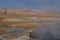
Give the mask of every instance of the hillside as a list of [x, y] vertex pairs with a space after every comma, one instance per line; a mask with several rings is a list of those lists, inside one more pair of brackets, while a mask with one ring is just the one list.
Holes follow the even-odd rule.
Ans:
[[[0, 9], [0, 28], [3, 28], [1, 29], [0, 30], [1, 33], [0, 34], [7, 33], [2, 29], [4, 28], [10, 28], [12, 26], [13, 28], [13, 26], [17, 27], [21, 28], [19, 27], [28, 28], [35, 28], [36, 27], [38, 23], [43, 22], [60, 22], [60, 13], [55, 11], [49, 10], [39, 10], [25, 9], [8, 9], [4, 8], [6, 9]], [[7, 29], [5, 29], [5, 30], [6, 30]], [[2, 30], [2, 31], [1, 32], [1, 30]]]
[[57, 21], [59, 19], [60, 21], [59, 17], [60, 19], [60, 13], [54, 11], [48, 10], [33, 10], [29, 9], [31, 10], [27, 9], [10, 9], [4, 8], [6, 9], [0, 9], [0, 21], [6, 25], [9, 24], [7, 25], [13, 24], [17, 24], [15, 25], [20, 26], [24, 27], [22, 26], [29, 27], [27, 26], [31, 27], [32, 25], [33, 23], [33, 25], [36, 24], [36, 21], [46, 21], [46, 19], [51, 20], [56, 20], [54, 19], [58, 18]]

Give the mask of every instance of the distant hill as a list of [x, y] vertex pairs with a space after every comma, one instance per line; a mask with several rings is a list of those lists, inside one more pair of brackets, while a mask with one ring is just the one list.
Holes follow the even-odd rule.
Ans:
[[6, 9], [0, 9], [0, 15], [13, 16], [21, 17], [24, 16], [25, 17], [26, 16], [30, 17], [28, 16], [47, 16], [45, 17], [52, 16], [50, 17], [54, 16], [57, 16], [58, 15], [59, 17], [60, 13], [52, 10], [38, 10], [26, 9], [10, 9], [4, 8]]
[[[39, 10], [27, 9], [9, 9], [5, 8], [4, 10], [4, 8], [2, 9], [1, 7], [0, 12], [0, 22], [4, 22], [2, 24], [4, 23], [6, 25], [15, 25], [23, 27], [31, 27], [36, 25], [37, 21], [43, 21], [50, 20], [54, 20], [52, 21], [56, 20], [60, 21], [59, 17], [60, 19], [60, 13], [52, 10]], [[56, 19], [57, 18], [59, 19]]]

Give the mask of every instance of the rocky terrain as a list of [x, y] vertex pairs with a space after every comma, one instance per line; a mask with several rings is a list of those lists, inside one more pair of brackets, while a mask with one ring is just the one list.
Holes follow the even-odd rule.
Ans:
[[[60, 22], [60, 12], [57, 12], [52, 10], [33, 10], [33, 9], [7, 9], [7, 8], [2, 8], [0, 9], [0, 35], [5, 35], [5, 36], [10, 38], [9, 35], [12, 35], [14, 33], [10, 34], [11, 32], [10, 33], [9, 32], [7, 32], [8, 30], [16, 30], [16, 28], [23, 28], [29, 31], [25, 31], [26, 32], [22, 31], [23, 32], [23, 34], [21, 34], [20, 36], [16, 36], [19, 37], [24, 34], [25, 35], [27, 34], [29, 35], [29, 32], [31, 32], [33, 29], [36, 28], [38, 23], [44, 23], [44, 22]], [[6, 36], [6, 34], [9, 34], [8, 36]], [[17, 32], [17, 31], [13, 31], [13, 32]], [[21, 32], [17, 33], [20, 34]], [[34, 39], [31, 39], [31, 40], [34, 40]]]

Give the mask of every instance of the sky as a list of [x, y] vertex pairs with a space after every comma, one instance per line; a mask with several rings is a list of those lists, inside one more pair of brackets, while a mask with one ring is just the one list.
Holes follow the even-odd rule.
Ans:
[[46, 9], [55, 10], [59, 11], [60, 9], [60, 0], [0, 0], [0, 8], [17, 8], [30, 9], [40, 9], [38, 10], [42, 9]]

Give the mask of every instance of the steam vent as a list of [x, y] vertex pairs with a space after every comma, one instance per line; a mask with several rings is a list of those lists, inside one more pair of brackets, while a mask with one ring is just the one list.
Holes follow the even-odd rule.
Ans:
[[[48, 24], [52, 23], [50, 24], [55, 23], [59, 23], [60, 21], [60, 12], [58, 12], [51, 10], [40, 10], [26, 9], [11, 9], [5, 8], [1, 8], [0, 11], [0, 40], [38, 40], [40, 39], [38, 37], [34, 38], [30, 37], [31, 35], [29, 34], [35, 30], [37, 29], [35, 28], [41, 28], [39, 27], [43, 24], [45, 24], [42, 26], [47, 25], [50, 27], [51, 26], [52, 28], [52, 26]], [[40, 26], [38, 26], [39, 24]], [[39, 34], [39, 31], [38, 32]], [[33, 35], [34, 35], [34, 34], [33, 33]], [[35, 34], [35, 36], [36, 36], [36, 35]], [[37, 38], [38, 39], [36, 39], [36, 38]]]

